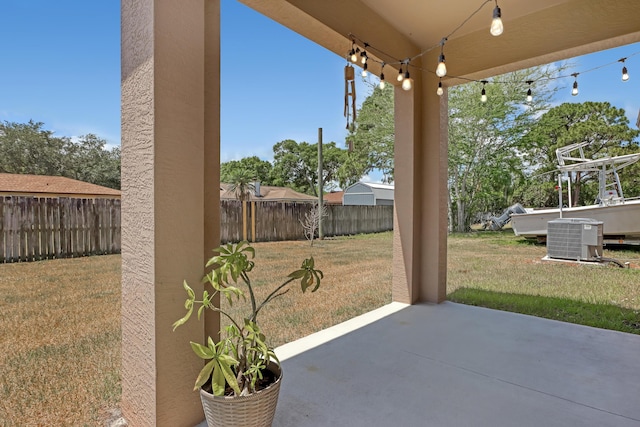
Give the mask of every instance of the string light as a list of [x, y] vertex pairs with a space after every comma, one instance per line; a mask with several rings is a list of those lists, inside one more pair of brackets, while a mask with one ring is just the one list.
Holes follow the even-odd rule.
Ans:
[[409, 64], [408, 61], [405, 67], [406, 71], [402, 83], [402, 88], [406, 91], [411, 90], [412, 86], [412, 83], [409, 72]]
[[435, 74], [440, 78], [446, 76], [447, 72], [447, 69], [445, 63], [445, 57], [443, 51], [446, 38], [443, 38], [441, 42], [441, 51], [439, 56], [438, 63]]
[[623, 66], [622, 71], [622, 81], [624, 82], [629, 80], [629, 77], [626, 65], [625, 66], [625, 62], [627, 58], [623, 58], [618, 61], [618, 62], [622, 62]]
[[397, 77], [397, 81], [401, 82], [404, 78], [402, 67], [402, 64], [399, 69], [399, 72]]
[[352, 40], [352, 48], [350, 52], [349, 53], [349, 57], [352, 63], [356, 63], [357, 61], [359, 49], [360, 48], [356, 47], [355, 42], [356, 41]]
[[[388, 82], [384, 79], [384, 65], [399, 65], [398, 69], [397, 82], [403, 82], [407, 79], [411, 81], [402, 85], [405, 90], [410, 90], [413, 84], [413, 80], [409, 76], [408, 66], [409, 62], [421, 57], [440, 46], [440, 52], [435, 73], [440, 79], [436, 92], [440, 96], [444, 94], [441, 78], [447, 76], [447, 70], [444, 52], [444, 46], [450, 37], [459, 30], [477, 14], [487, 3], [496, 2], [493, 11], [493, 18], [490, 31], [492, 35], [497, 36], [503, 33], [504, 29], [501, 18], [501, 10], [496, 0], [484, 0], [478, 8], [459, 25], [437, 44], [420, 52], [416, 55], [403, 60], [396, 59], [392, 56], [372, 46], [350, 33], [348, 35], [352, 44], [351, 49], [347, 54], [352, 63], [357, 63], [360, 57], [363, 67], [362, 76], [367, 76], [368, 63], [370, 60], [382, 64], [380, 78], [380, 88], [384, 88]], [[622, 62], [622, 81], [627, 81], [629, 76], [625, 61], [632, 56], [640, 55], [640, 51], [614, 62], [573, 74], [544, 77], [539, 80], [555, 80], [574, 77], [572, 92], [573, 97], [578, 94], [578, 84], [577, 79], [578, 75], [597, 70], [605, 66]], [[482, 95], [482, 102], [487, 101], [485, 85], [489, 81], [469, 79], [462, 76], [451, 76], [454, 78], [471, 82], [478, 82], [483, 83]], [[533, 79], [523, 82], [528, 84], [526, 95], [526, 102], [533, 102], [532, 89]], [[388, 58], [384, 63], [368, 56], [368, 51], [375, 51], [377, 57]], [[419, 71], [434, 73], [433, 71], [415, 67]], [[496, 80], [492, 80], [493, 83], [505, 83]], [[364, 46], [362, 50], [357, 45]]]
[[487, 100], [486, 92], [485, 87], [485, 85], [489, 82], [485, 80], [481, 81], [481, 82], [483, 85], [481, 93], [481, 102], [485, 103]]
[[364, 48], [361, 54], [361, 62], [363, 65], [366, 64], [368, 57], [366, 50], [369, 46], [368, 43], [364, 43]]
[[502, 34], [504, 30], [503, 24], [501, 18], [501, 10], [498, 5], [496, 0], [495, 3], [496, 5], [493, 11], [493, 17], [492, 22], [490, 28], [490, 33], [494, 36], [498, 36]]
[[[460, 29], [488, 3], [490, 3], [492, 0], [484, 0], [480, 6], [458, 26], [445, 37], [444, 36], [439, 44], [425, 50], [403, 62], [388, 62], [385, 64], [400, 64], [398, 76], [397, 78], [398, 82], [403, 82], [406, 78], [408, 71], [407, 66], [409, 61], [413, 60], [422, 56], [439, 46], [441, 49], [438, 61], [438, 65], [436, 71], [437, 77], [444, 77], [447, 73], [444, 54], [444, 43]], [[358, 53], [360, 53], [361, 61], [364, 67], [368, 59], [367, 50], [370, 46], [368, 43], [364, 43], [364, 47], [361, 53], [360, 48], [356, 46], [357, 39], [354, 35], [349, 34], [352, 44], [351, 50], [347, 53], [352, 63], [356, 63], [358, 58]], [[497, 0], [494, 0], [496, 3], [496, 7], [494, 10], [494, 17], [499, 19], [501, 14], [500, 10], [497, 6]], [[392, 59], [392, 56], [383, 52], [378, 49], [372, 48], [377, 53]], [[405, 65], [405, 73], [403, 74], [402, 66]], [[363, 69], [363, 75], [365, 75]]]

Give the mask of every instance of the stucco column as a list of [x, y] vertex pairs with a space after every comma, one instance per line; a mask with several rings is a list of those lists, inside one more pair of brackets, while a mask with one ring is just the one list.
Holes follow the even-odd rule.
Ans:
[[394, 153], [394, 225], [393, 248], [392, 297], [394, 301], [413, 304], [420, 299], [420, 254], [421, 216], [420, 212], [422, 195], [420, 186], [421, 136], [420, 121], [421, 99], [418, 82], [414, 82], [414, 88], [410, 91], [405, 91], [396, 85], [394, 89], [395, 132]]
[[[202, 364], [189, 347], [188, 341], [201, 341], [204, 334], [203, 325], [192, 321], [172, 333], [172, 323], [183, 315], [185, 294], [181, 283], [185, 279], [196, 288], [202, 276], [205, 259], [219, 240], [219, 0], [185, 0], [178, 2], [155, 0], [122, 0], [122, 354], [122, 411], [130, 426], [192, 426], [204, 419], [198, 393], [191, 390]], [[210, 327], [215, 330], [218, 322], [213, 317]]]
[[446, 96], [438, 97], [435, 92], [438, 82], [431, 74], [423, 71], [423, 79], [414, 81], [414, 87], [410, 92], [395, 87], [395, 207], [393, 249], [393, 279], [392, 292], [394, 301], [409, 303], [426, 302], [442, 302], [446, 298], [447, 240], [447, 113]]
[[447, 91], [441, 96], [437, 96], [438, 79], [433, 73], [423, 72], [424, 84], [421, 101], [422, 109], [421, 127], [422, 131], [420, 144], [422, 148], [420, 163], [420, 168], [422, 172], [420, 188], [421, 197], [421, 218], [422, 222], [420, 242], [420, 260], [419, 264], [420, 274], [420, 301], [440, 303], [446, 299], [447, 255], [448, 219], [447, 212], [448, 188], [447, 184], [448, 170], [448, 114]]

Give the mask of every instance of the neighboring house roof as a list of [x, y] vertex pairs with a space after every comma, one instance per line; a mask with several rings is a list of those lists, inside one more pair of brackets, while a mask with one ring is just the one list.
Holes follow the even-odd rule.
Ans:
[[325, 204], [334, 205], [342, 205], [343, 203], [343, 197], [344, 191], [335, 191], [323, 195], [323, 199], [325, 203]]
[[[277, 187], [273, 186], [259, 185], [259, 189], [260, 197], [255, 197], [255, 194], [251, 194], [249, 201], [269, 201], [292, 202], [312, 202], [317, 200], [316, 197], [301, 193], [286, 187]], [[221, 200], [235, 200], [236, 198], [235, 194], [229, 190], [232, 184], [224, 183], [220, 183], [220, 196]]]
[[0, 195], [19, 195], [59, 197], [82, 197], [121, 198], [121, 191], [85, 182], [58, 176], [52, 176], [0, 173]]
[[394, 188], [394, 184], [375, 183], [367, 182], [363, 182], [361, 183], [365, 185], [375, 189], [380, 189], [393, 190]]
[[368, 186], [372, 189], [375, 196], [376, 200], [394, 200], [394, 184], [368, 183], [363, 183]]

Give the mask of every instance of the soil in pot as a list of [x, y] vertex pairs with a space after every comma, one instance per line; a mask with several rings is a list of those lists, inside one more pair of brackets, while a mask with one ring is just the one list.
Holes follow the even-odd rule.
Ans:
[[[256, 392], [264, 389], [275, 382], [279, 375], [275, 373], [268, 369], [263, 370], [263, 378], [258, 380], [256, 383]], [[201, 388], [208, 393], [213, 394], [211, 383], [211, 377]], [[233, 389], [228, 385], [226, 385], [225, 390], [224, 396], [233, 396]]]

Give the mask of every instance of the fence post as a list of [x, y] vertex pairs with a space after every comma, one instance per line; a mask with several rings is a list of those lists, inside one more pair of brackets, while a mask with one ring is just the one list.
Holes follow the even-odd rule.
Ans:
[[318, 133], [318, 197], [318, 239], [322, 241], [324, 236], [323, 229], [323, 220], [322, 216], [323, 208], [323, 189], [324, 185], [323, 180], [323, 161], [322, 144], [323, 146], [322, 137], [322, 128], [318, 128]]

